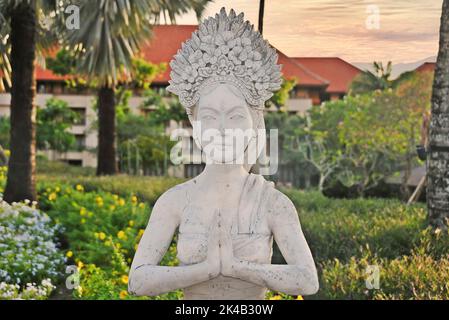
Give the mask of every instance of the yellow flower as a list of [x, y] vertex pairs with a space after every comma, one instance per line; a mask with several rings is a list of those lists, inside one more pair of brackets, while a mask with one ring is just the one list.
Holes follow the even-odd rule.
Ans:
[[73, 256], [73, 252], [72, 251], [68, 251], [66, 254], [67, 257], [69, 258]]
[[103, 201], [102, 197], [98, 196], [96, 198], [96, 202], [99, 207], [102, 207], [103, 205]]
[[117, 237], [120, 239], [124, 239], [126, 236], [125, 232], [121, 230], [121, 232], [120, 230], [117, 234]]
[[276, 295], [270, 298], [268, 299], [271, 300], [282, 300], [282, 297], [280, 295]]
[[56, 193], [52, 192], [54, 193], [51, 193], [48, 197], [49, 201], [52, 201], [56, 199], [57, 197]]
[[114, 200], [118, 200], [119, 199], [118, 195], [114, 194], [113, 193], [113, 198]]
[[139, 208], [144, 209], [145, 208], [145, 204], [142, 202], [140, 203], [139, 204]]
[[76, 186], [76, 190], [81, 192], [84, 191], [84, 187], [82, 185], [78, 184]]
[[134, 250], [137, 251], [138, 247], [138, 244], [135, 244], [134, 246]]
[[109, 209], [112, 211], [114, 211], [116, 208], [116, 206], [114, 205], [110, 205]]
[[144, 233], [145, 230], [143, 229], [139, 229], [138, 236], [139, 237], [141, 237]]
[[131, 200], [134, 204], [138, 202], [138, 198], [136, 196], [132, 196]]
[[84, 263], [82, 261], [78, 261], [78, 266], [77, 264], [78, 269], [82, 269], [84, 267]]
[[125, 200], [122, 198], [121, 197], [118, 201], [118, 205], [120, 206], [124, 206], [125, 204]]
[[296, 300], [304, 300], [302, 296], [300, 295], [298, 295]]
[[99, 234], [98, 232], [98, 236], [100, 240], [104, 240], [106, 238], [106, 234], [104, 232], [100, 232]]
[[55, 189], [56, 192], [60, 192], [61, 190], [59, 186], [58, 185]]
[[81, 207], [80, 210], [80, 215], [82, 216], [86, 215], [87, 210], [83, 207]]
[[80, 286], [79, 285], [76, 289], [79, 296], [82, 296], [83, 290], [84, 289]]
[[122, 283], [127, 284], [128, 284], [128, 280], [129, 280], [127, 275], [122, 275], [121, 279]]
[[119, 299], [124, 299], [128, 296], [128, 292], [126, 290], [122, 290], [120, 293], [119, 297], [121, 298]]
[[134, 226], [134, 221], [132, 220], [129, 221], [129, 225], [130, 227]]

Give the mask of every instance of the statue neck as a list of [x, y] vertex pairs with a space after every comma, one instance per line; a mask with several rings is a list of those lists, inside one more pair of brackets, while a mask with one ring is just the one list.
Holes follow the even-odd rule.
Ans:
[[205, 168], [201, 175], [206, 179], [209, 180], [209, 179], [219, 183], [230, 183], [238, 181], [242, 178], [246, 177], [249, 174], [241, 164], [206, 164]]

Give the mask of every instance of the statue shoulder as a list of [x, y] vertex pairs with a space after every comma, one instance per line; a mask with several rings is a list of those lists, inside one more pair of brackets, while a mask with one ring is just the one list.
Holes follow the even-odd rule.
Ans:
[[297, 217], [298, 215], [297, 209], [289, 197], [281, 191], [277, 189], [274, 186], [266, 187], [264, 200], [269, 219], [283, 219], [288, 217], [293, 216]]
[[155, 204], [153, 210], [157, 210], [161, 209], [166, 212], [168, 208], [171, 212], [178, 212], [185, 204], [187, 200], [187, 193], [191, 185], [191, 181], [187, 181], [182, 183], [181, 183], [170, 188], [160, 195]]

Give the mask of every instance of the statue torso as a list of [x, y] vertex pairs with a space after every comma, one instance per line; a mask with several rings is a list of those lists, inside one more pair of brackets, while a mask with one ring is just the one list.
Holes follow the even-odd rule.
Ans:
[[[186, 183], [185, 188], [186, 202], [181, 213], [181, 220], [179, 228], [177, 248], [177, 255], [181, 264], [186, 265], [202, 262], [206, 259], [207, 251], [208, 230], [213, 216], [215, 208], [219, 208], [224, 223], [229, 227], [233, 243], [235, 256], [243, 260], [265, 264], [271, 264], [273, 238], [266, 218], [267, 206], [262, 204], [267, 202], [272, 188], [261, 176], [250, 175], [238, 186], [223, 186], [223, 190], [213, 188], [205, 189], [194, 179]], [[185, 299], [263, 299], [267, 289], [242, 280], [221, 276], [214, 279], [189, 287], [184, 290]], [[242, 199], [246, 204], [249, 200], [253, 205], [240, 205]], [[245, 198], [257, 196], [257, 201]], [[258, 185], [254, 184], [257, 179]]]

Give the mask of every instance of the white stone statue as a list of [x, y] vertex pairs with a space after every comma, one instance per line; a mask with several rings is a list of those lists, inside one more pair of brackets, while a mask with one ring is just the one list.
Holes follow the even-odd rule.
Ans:
[[[251, 163], [248, 154], [252, 151], [258, 156], [266, 138], [254, 133], [259, 129], [264, 129], [263, 109], [264, 103], [281, 84], [281, 75], [276, 52], [241, 14], [237, 16], [232, 9], [229, 16], [223, 7], [219, 14], [204, 21], [177, 53], [171, 63], [172, 70], [169, 90], [177, 95], [186, 109], [193, 127], [195, 141], [206, 155], [206, 167], [200, 175], [165, 192], [156, 202], [147, 227], [136, 252], [129, 276], [129, 292], [136, 295], [152, 296], [183, 288], [185, 299], [264, 299], [267, 288], [293, 295], [311, 295], [318, 291], [318, 280], [315, 264], [301, 228], [297, 212], [291, 201], [260, 175], [248, 173]], [[178, 230], [177, 253], [181, 265], [175, 267], [158, 265], [169, 247], [173, 237]], [[273, 237], [288, 265], [271, 264]], [[243, 136], [243, 145], [239, 149], [234, 142], [235, 132], [253, 132]]]

